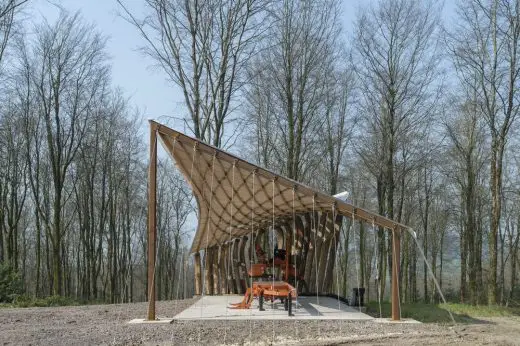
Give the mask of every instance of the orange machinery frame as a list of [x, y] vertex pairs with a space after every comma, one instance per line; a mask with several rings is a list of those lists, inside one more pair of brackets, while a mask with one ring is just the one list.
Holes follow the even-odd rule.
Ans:
[[[239, 303], [231, 304], [233, 309], [250, 309], [255, 296], [259, 298], [259, 310], [264, 312], [263, 304], [265, 299], [271, 300], [273, 303], [275, 299], [280, 298], [284, 303], [285, 310], [288, 311], [289, 316], [293, 316], [292, 311], [292, 300], [297, 298], [297, 289], [288, 283], [290, 269], [291, 246], [292, 236], [290, 233], [286, 239], [286, 248], [285, 259], [283, 263], [274, 264], [274, 253], [272, 261], [273, 266], [284, 266], [284, 281], [276, 281], [272, 280], [252, 282], [252, 287], [247, 288], [243, 300]], [[257, 277], [263, 274], [266, 266], [266, 264], [253, 264], [248, 272], [250, 277]], [[296, 281], [297, 273], [297, 269], [294, 268], [295, 283]]]

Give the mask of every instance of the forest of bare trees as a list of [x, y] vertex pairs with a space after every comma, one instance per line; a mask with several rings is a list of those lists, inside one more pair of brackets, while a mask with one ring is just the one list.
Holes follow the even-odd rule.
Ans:
[[[408, 235], [401, 237], [400, 292], [402, 302], [437, 302], [440, 298], [420, 252], [424, 254], [448, 299], [471, 304], [520, 304], [520, 161], [518, 132], [520, 105], [520, 0], [459, 0], [453, 21], [444, 21], [442, 3], [434, 0], [377, 0], [359, 7], [349, 34], [344, 28], [341, 0], [146, 0], [140, 12], [123, 0], [117, 0], [118, 18], [138, 34], [143, 61], [156, 67], [183, 101], [182, 117], [190, 135], [248, 158], [273, 171], [332, 194], [349, 190], [351, 202], [414, 228], [418, 241]], [[128, 302], [146, 300], [147, 148], [146, 135], [140, 132], [143, 116], [111, 78], [111, 66], [106, 45], [107, 35], [75, 13], [61, 12], [56, 21], [37, 20], [29, 24], [20, 20], [32, 1], [0, 0], [0, 274], [20, 282], [8, 295], [0, 291], [0, 300], [14, 299], [19, 294], [37, 297], [59, 295], [82, 301]], [[193, 295], [193, 267], [188, 253], [197, 210], [190, 190], [168, 156], [162, 157], [158, 171], [158, 240], [156, 278], [158, 299], [174, 299]], [[342, 229], [334, 278], [342, 296], [355, 286], [367, 286], [369, 299], [388, 298], [392, 263], [392, 237], [371, 225], [348, 222]]]
[[[0, 261], [14, 270], [22, 280], [24, 293], [36, 296], [61, 295], [84, 301], [126, 302], [145, 298], [143, 277], [146, 215], [146, 172], [145, 143], [139, 132], [138, 115], [118, 88], [111, 85], [109, 60], [107, 56], [105, 35], [83, 20], [80, 14], [61, 13], [55, 23], [33, 23], [35, 35], [24, 35], [15, 20], [19, 7], [31, 5], [5, 0], [2, 4], [4, 41], [9, 50], [8, 62], [2, 61], [2, 109], [0, 121], [0, 154], [2, 165], [0, 176]], [[171, 298], [182, 295], [184, 287], [172, 286], [170, 278], [178, 273], [187, 262], [179, 260], [184, 252], [184, 226], [190, 206], [186, 188], [177, 174], [161, 175], [161, 204], [159, 226], [164, 247], [165, 265], [158, 274], [162, 296]]]

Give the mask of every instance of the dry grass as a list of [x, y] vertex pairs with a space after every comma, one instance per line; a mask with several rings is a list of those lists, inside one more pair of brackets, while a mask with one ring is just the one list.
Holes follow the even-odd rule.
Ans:
[[[499, 317], [505, 317], [520, 316], [520, 309], [500, 306], [476, 306], [464, 304], [453, 304], [455, 303], [441, 304], [412, 303], [414, 304], [401, 304], [401, 318], [411, 318], [426, 323], [453, 323], [449, 313], [450, 311], [457, 323], [477, 323], [480, 318]], [[367, 313], [372, 316], [379, 317], [379, 307], [377, 302], [370, 302], [367, 306]], [[382, 317], [390, 317], [391, 313], [391, 304], [388, 302], [381, 303]]]

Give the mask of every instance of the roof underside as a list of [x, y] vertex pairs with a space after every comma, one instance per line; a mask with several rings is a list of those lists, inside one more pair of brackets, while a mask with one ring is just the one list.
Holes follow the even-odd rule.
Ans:
[[196, 198], [199, 209], [199, 217], [198, 226], [191, 249], [192, 253], [203, 249], [222, 244], [230, 240], [273, 226], [281, 225], [292, 219], [294, 214], [313, 211], [335, 213], [389, 229], [398, 230], [407, 227], [382, 216], [357, 207], [292, 180], [276, 174], [202, 142], [155, 122], [151, 122], [163, 144], [190, 185]]

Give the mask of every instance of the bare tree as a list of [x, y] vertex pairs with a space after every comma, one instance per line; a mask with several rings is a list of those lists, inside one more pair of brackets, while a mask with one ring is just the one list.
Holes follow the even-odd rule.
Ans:
[[[506, 221], [505, 231], [507, 236], [508, 248], [508, 256], [510, 263], [510, 285], [506, 300], [509, 302], [515, 299], [515, 295], [517, 290], [518, 270], [518, 264], [520, 240], [520, 217], [518, 211], [518, 191], [515, 191], [516, 196], [510, 199], [511, 203], [509, 203], [512, 210], [511, 210]], [[503, 291], [505, 291], [505, 264], [503, 263], [502, 271]]]
[[334, 75], [329, 76], [330, 82], [325, 89], [325, 98], [324, 102], [325, 122], [320, 130], [326, 142], [324, 156], [327, 161], [326, 172], [328, 192], [332, 195], [336, 194], [340, 185], [340, 168], [344, 162], [346, 149], [352, 137], [357, 120], [354, 114], [355, 92], [355, 77], [352, 70], [349, 65], [345, 70], [335, 71], [331, 71]]
[[[410, 149], [419, 144], [426, 125], [436, 114], [436, 108], [432, 107], [438, 95], [438, 66], [440, 59], [437, 34], [439, 27], [439, 9], [430, 1], [400, 0], [396, 1], [380, 1], [374, 6], [365, 8], [357, 16], [354, 48], [356, 60], [356, 70], [362, 92], [361, 109], [364, 120], [360, 129], [364, 133], [360, 138], [360, 147], [359, 152], [363, 160], [376, 179], [379, 212], [390, 218], [401, 217], [401, 212], [396, 213], [396, 182], [398, 159], [402, 156], [403, 174], [400, 179], [404, 183], [410, 168], [406, 166]], [[391, 258], [388, 251], [388, 259], [383, 258], [386, 251], [383, 245], [382, 232], [380, 232], [379, 268], [382, 288], [379, 292], [384, 293], [384, 280], [386, 261], [390, 264]]]
[[[13, 52], [12, 64], [6, 64], [5, 84], [0, 102], [0, 227], [0, 260], [19, 272], [24, 282], [25, 293], [40, 296], [59, 294], [85, 301], [102, 300], [113, 303], [145, 299], [145, 251], [142, 247], [146, 218], [146, 165], [142, 157], [143, 146], [137, 117], [121, 91], [109, 85], [110, 71], [105, 52], [105, 39], [90, 25], [85, 25], [79, 14], [72, 15], [62, 12], [54, 24], [45, 21], [35, 25], [34, 34], [17, 36], [10, 44]], [[170, 216], [163, 230], [166, 235], [162, 260], [166, 264], [162, 282], [167, 284], [168, 298], [190, 295], [190, 285], [179, 286], [179, 272], [185, 265], [185, 221], [190, 208], [185, 186], [165, 184], [164, 197]], [[170, 283], [176, 279], [175, 287]]]
[[2, 0], [0, 3], [0, 64], [2, 61], [9, 41], [12, 36], [14, 30], [15, 20], [15, 16], [19, 9], [29, 0]]
[[79, 14], [71, 15], [62, 12], [56, 24], [44, 23], [36, 28], [37, 39], [29, 55], [30, 59], [25, 67], [30, 68], [31, 83], [37, 96], [37, 110], [42, 122], [42, 128], [46, 149], [44, 153], [50, 166], [52, 193], [49, 197], [52, 205], [52, 216], [45, 212], [43, 206], [39, 206], [40, 216], [51, 231], [50, 236], [52, 247], [53, 294], [63, 294], [63, 274], [62, 249], [64, 236], [68, 224], [64, 218], [64, 206], [68, 192], [65, 188], [71, 166], [81, 144], [86, 130], [93, 101], [103, 93], [107, 82], [107, 67], [105, 63], [106, 56], [104, 51], [105, 39], [93, 30], [93, 28], [82, 23]]
[[[452, 159], [452, 164], [449, 165], [449, 177], [455, 180], [460, 196], [463, 226], [460, 231], [461, 279], [460, 295], [462, 301], [470, 301], [474, 304], [478, 304], [478, 294], [477, 290], [478, 284], [477, 278], [479, 270], [477, 263], [482, 254], [477, 251], [477, 243], [482, 241], [482, 234], [479, 234], [477, 205], [479, 197], [479, 178], [483, 173], [485, 140], [483, 124], [480, 109], [474, 97], [458, 106], [457, 117], [445, 124], [448, 136], [450, 148], [448, 153]], [[466, 279], [467, 273], [469, 278], [469, 300], [466, 296]]]
[[[518, 77], [520, 70], [520, 66], [518, 62], [518, 48], [520, 44], [520, 5], [519, 1], [499, 0], [487, 1], [473, 0], [461, 4], [458, 12], [459, 16], [458, 24], [450, 36], [451, 44], [457, 69], [461, 82], [472, 88], [478, 99], [478, 104], [484, 116], [491, 139], [490, 156], [491, 222], [489, 242], [490, 256], [489, 260], [490, 270], [488, 300], [489, 304], [495, 304], [497, 300], [497, 279], [498, 261], [497, 250], [502, 204], [502, 194], [503, 158], [512, 125], [515, 121], [519, 113], [520, 107], [518, 87]], [[472, 83], [476, 77], [479, 83]]]
[[159, 264], [157, 270], [158, 297], [168, 299], [178, 299], [180, 295], [180, 286], [183, 280], [182, 273], [179, 265], [183, 259], [182, 256], [183, 238], [186, 236], [184, 228], [188, 216], [192, 211], [192, 207], [190, 203], [190, 195], [182, 176], [177, 172], [171, 172], [171, 162], [160, 162], [161, 170], [162, 174], [159, 177], [159, 194], [158, 226], [159, 236], [161, 239], [158, 250], [158, 260]]
[[[340, 28], [338, 20], [339, 1], [299, 1], [287, 0], [276, 5], [273, 11], [274, 22], [269, 31], [269, 40], [265, 42], [266, 48], [255, 59], [250, 71], [251, 81], [247, 94], [248, 112], [252, 117], [259, 116], [261, 120], [255, 120], [257, 136], [266, 150], [270, 151], [281, 167], [274, 167], [292, 179], [307, 180], [315, 166], [311, 161], [315, 162], [317, 153], [321, 151], [323, 143], [315, 136], [322, 128], [327, 110], [325, 95], [333, 88], [338, 88], [337, 96], [343, 92], [337, 84], [333, 84], [329, 78], [335, 71], [334, 63], [341, 50], [341, 43], [339, 39]], [[334, 106], [340, 101], [335, 100]]]
[[27, 188], [26, 173], [27, 165], [23, 151], [25, 139], [21, 130], [23, 125], [15, 104], [8, 105], [7, 114], [0, 118], [0, 160], [3, 164], [0, 174], [0, 262], [4, 261], [18, 271], [20, 258], [19, 243], [20, 229], [27, 193]]
[[138, 19], [121, 0], [117, 0], [126, 16], [127, 20], [137, 28], [146, 43], [144, 52], [153, 58], [174, 84], [181, 88], [189, 115], [188, 125], [196, 137], [219, 147], [223, 144], [224, 127], [233, 111], [232, 102], [234, 97], [243, 84], [243, 71], [255, 49], [256, 38], [261, 34], [263, 13], [269, 2], [265, 0], [223, 0], [201, 1], [166, 0], [147, 0], [146, 5], [149, 11], [144, 20]]

